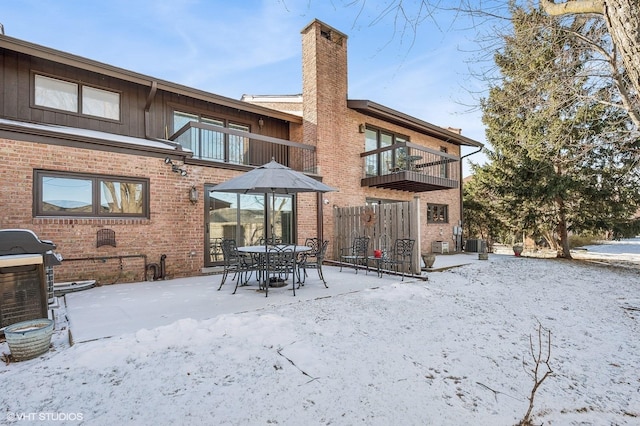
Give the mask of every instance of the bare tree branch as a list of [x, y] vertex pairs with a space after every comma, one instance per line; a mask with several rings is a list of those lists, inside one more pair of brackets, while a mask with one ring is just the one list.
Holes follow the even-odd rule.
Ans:
[[552, 0], [540, 0], [540, 4], [546, 13], [553, 16], [559, 16], [569, 14], [576, 14], [591, 13], [604, 14], [605, 7], [603, 0], [583, 0], [569, 1], [558, 3], [556, 3]]
[[[538, 322], [537, 333], [538, 334], [537, 349], [534, 345], [533, 338], [530, 334], [530, 350], [532, 358], [535, 364], [532, 370], [527, 370], [527, 364], [523, 358], [523, 366], [528, 375], [533, 378], [534, 384], [529, 397], [529, 407], [523, 419], [517, 424], [520, 426], [526, 426], [531, 425], [531, 414], [533, 409], [535, 396], [538, 389], [546, 379], [554, 374], [550, 366], [551, 348], [551, 331], [547, 329], [546, 345], [546, 353], [543, 357], [543, 326]], [[544, 375], [541, 371], [541, 367], [544, 367]]]

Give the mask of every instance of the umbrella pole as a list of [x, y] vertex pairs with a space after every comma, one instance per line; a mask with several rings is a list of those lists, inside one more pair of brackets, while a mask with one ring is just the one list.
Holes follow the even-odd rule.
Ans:
[[271, 194], [272, 196], [272, 211], [270, 219], [271, 224], [270, 229], [266, 229], [265, 236], [265, 252], [266, 266], [265, 271], [266, 269], [265, 284], [265, 297], [269, 296], [268, 295], [268, 289], [270, 285], [269, 267], [270, 261], [270, 256], [268, 247], [269, 243], [269, 238], [272, 238], [273, 230], [273, 225], [274, 219], [273, 219], [275, 208], [275, 193], [273, 190]]
[[274, 235], [275, 227], [275, 192], [272, 192], [272, 205], [271, 224], [271, 237], [274, 244], [275, 246], [275, 239]]

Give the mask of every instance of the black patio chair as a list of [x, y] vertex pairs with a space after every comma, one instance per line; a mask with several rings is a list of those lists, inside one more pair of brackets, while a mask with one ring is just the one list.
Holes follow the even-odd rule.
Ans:
[[316, 253], [319, 251], [321, 245], [321, 241], [319, 238], [313, 237], [311, 238], [306, 238], [305, 241], [304, 245], [311, 248], [311, 252]]
[[258, 245], [277, 245], [282, 244], [282, 239], [278, 237], [274, 236], [272, 236], [268, 238], [261, 237], [259, 241]]
[[308, 274], [306, 269], [316, 269], [321, 280], [323, 281], [325, 288], [328, 288], [326, 281], [323, 275], [322, 266], [325, 257], [329, 242], [328, 240], [323, 241], [319, 248], [318, 245], [318, 238], [314, 238], [306, 240], [305, 245], [312, 247], [311, 251], [301, 253], [298, 263], [298, 280], [303, 286]]
[[222, 238], [211, 238], [209, 248], [210, 260], [214, 262], [218, 261], [221, 256], [223, 255], [221, 246]]
[[[315, 256], [315, 254], [319, 252], [321, 244], [321, 239], [314, 237], [310, 237], [305, 239], [304, 245], [310, 248], [310, 251], [305, 252], [298, 255], [298, 272], [300, 272], [300, 266], [303, 260], [303, 256]], [[300, 284], [305, 280], [300, 278], [300, 273], [298, 273], [298, 283]]]
[[367, 256], [368, 256], [370, 237], [357, 237], [353, 239], [352, 245], [353, 246], [341, 249], [341, 259], [342, 259], [340, 271], [342, 271], [342, 263], [348, 263], [353, 265], [357, 274], [359, 265], [363, 265], [367, 266]]
[[412, 262], [415, 240], [411, 239], [396, 239], [392, 248], [383, 261], [386, 268], [395, 271], [395, 273], [399, 273], [400, 269], [402, 272], [402, 279], [403, 281], [407, 270], [412, 274]]
[[238, 251], [236, 243], [234, 239], [224, 239], [220, 242], [223, 258], [223, 273], [221, 283], [218, 289], [219, 291], [225, 283], [229, 274], [233, 274], [231, 279], [236, 281], [236, 286], [233, 293], [235, 294], [239, 283], [242, 282], [246, 284], [250, 275], [251, 270], [250, 267], [251, 263], [246, 255]]
[[264, 265], [265, 273], [264, 280], [260, 280], [261, 284], [260, 286], [265, 292], [265, 297], [267, 297], [270, 284], [283, 283], [288, 279], [290, 275], [293, 277], [293, 294], [295, 297], [296, 258], [295, 245], [279, 245], [277, 246], [269, 247], [265, 255], [266, 264]]

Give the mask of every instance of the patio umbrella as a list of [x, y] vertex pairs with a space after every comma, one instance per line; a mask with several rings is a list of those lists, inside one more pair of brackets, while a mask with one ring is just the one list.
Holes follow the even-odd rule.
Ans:
[[[335, 191], [337, 190], [300, 172], [294, 170], [279, 163], [272, 159], [272, 161], [243, 174], [215, 186], [214, 191], [219, 192], [227, 192], [244, 194], [251, 193], [268, 193], [272, 194], [272, 221], [275, 211], [275, 194], [293, 194], [303, 192], [319, 192], [321, 193]], [[265, 232], [265, 239], [268, 237]]]
[[335, 191], [337, 190], [300, 172], [296, 171], [273, 160], [272, 161], [248, 172], [217, 185], [213, 191], [239, 193], [257, 193], [290, 194], [304, 192], [326, 192]]
[[[279, 163], [272, 159], [272, 161], [257, 168], [217, 185], [213, 190], [219, 192], [225, 192], [245, 194], [250, 193], [257, 193], [272, 194], [272, 221], [271, 225], [273, 230], [273, 219], [275, 211], [275, 194], [292, 194], [304, 192], [317, 192], [321, 193], [334, 191], [338, 190]], [[268, 245], [267, 233], [265, 231], [265, 246]]]

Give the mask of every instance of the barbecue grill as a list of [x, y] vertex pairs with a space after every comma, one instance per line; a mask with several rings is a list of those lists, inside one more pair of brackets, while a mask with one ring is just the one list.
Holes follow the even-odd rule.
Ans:
[[0, 231], [0, 329], [12, 324], [24, 321], [41, 318], [48, 318], [48, 306], [54, 302], [53, 287], [53, 267], [61, 264], [62, 257], [53, 251], [57, 248], [52, 241], [40, 240], [34, 232], [24, 229], [5, 229]]

